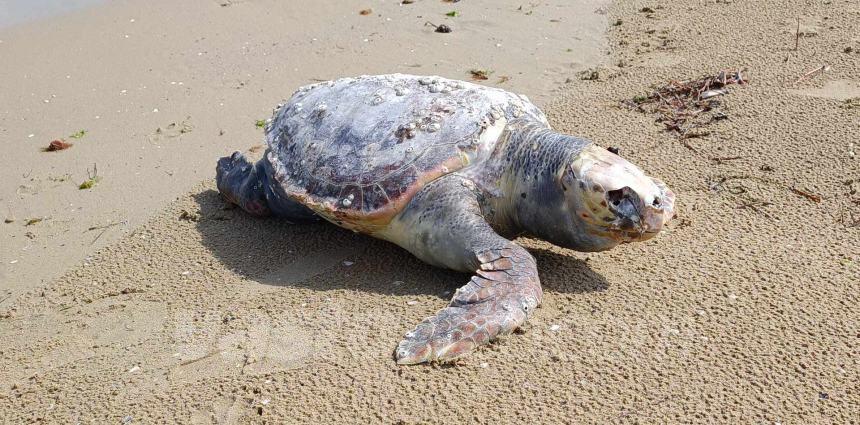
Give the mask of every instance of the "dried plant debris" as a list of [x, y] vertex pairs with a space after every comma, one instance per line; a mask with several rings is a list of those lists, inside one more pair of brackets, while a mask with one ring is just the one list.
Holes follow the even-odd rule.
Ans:
[[46, 148], [43, 148], [43, 151], [50, 152], [64, 150], [69, 148], [73, 146], [73, 144], [69, 143], [62, 139], [58, 139], [50, 142]]
[[830, 65], [824, 64], [812, 70], [807, 72], [802, 75], [796, 80], [795, 80], [793, 84], [797, 84], [813, 77], [817, 75], [830, 70]]
[[179, 220], [197, 222], [200, 220], [200, 214], [183, 209], [179, 217]]
[[844, 192], [844, 197], [847, 198], [845, 203], [840, 208], [840, 219], [837, 221], [848, 227], [856, 227], [860, 226], [860, 214], [855, 214], [855, 211], [860, 211], [860, 182], [860, 177], [852, 179], [848, 179], [842, 183], [847, 187], [847, 192]]
[[127, 225], [128, 223], [127, 219], [122, 221], [111, 222], [105, 225], [92, 226], [88, 228], [85, 232], [97, 230], [101, 230], [101, 232], [90, 242], [90, 246], [91, 245], [98, 241], [102, 235], [103, 235], [111, 228], [115, 226], [122, 225], [120, 224]]
[[748, 200], [742, 200], [736, 205], [736, 209], [749, 209], [758, 213], [762, 213], [761, 208], [773, 205], [774, 204], [770, 202], [757, 199], [752, 199]]
[[445, 24], [438, 25], [432, 24], [434, 23], [427, 21], [429, 22], [425, 22], [425, 26], [431, 26], [435, 28], [435, 32], [440, 33], [449, 33], [453, 31], [449, 26]]
[[190, 117], [189, 117], [184, 120], [177, 124], [178, 123], [173, 122], [167, 125], [165, 129], [157, 128], [155, 132], [159, 134], [163, 133], [169, 137], [176, 137], [183, 134], [190, 133], [193, 129], [193, 125], [191, 125], [189, 121]]
[[793, 187], [789, 189], [794, 193], [803, 197], [811, 201], [816, 203], [820, 203], [823, 198], [819, 195], [812, 193]]
[[487, 80], [492, 73], [493, 75], [493, 70], [481, 69], [473, 69], [469, 71], [469, 72], [473, 80]]
[[599, 70], [595, 68], [592, 68], [581, 71], [577, 74], [580, 80], [591, 81], [597, 81], [600, 77]]
[[840, 106], [840, 108], [847, 109], [851, 109], [860, 108], [860, 97], [852, 97], [854, 98], [845, 99]]
[[732, 71], [725, 70], [713, 75], [687, 81], [671, 81], [667, 84], [658, 88], [648, 95], [640, 95], [623, 102], [626, 106], [644, 113], [658, 114], [657, 121], [664, 124], [667, 131], [674, 132], [683, 138], [695, 137], [696, 133], [690, 131], [715, 121], [727, 118], [725, 114], [719, 110], [721, 104], [719, 97], [728, 94], [727, 86], [734, 84], [742, 85], [747, 83], [742, 74], [742, 70]]
[[363, 16], [369, 15], [372, 13], [372, 9], [364, 9], [360, 11], [359, 14]]
[[71, 174], [67, 173], [59, 176], [49, 175], [47, 178], [49, 181], [59, 183], [65, 182], [71, 180]]
[[186, 119], [178, 123], [172, 122], [163, 128], [159, 127], [149, 136], [147, 138], [150, 143], [159, 143], [169, 139], [180, 137], [193, 131], [194, 127], [190, 121], [191, 117], [186, 117]]
[[740, 159], [744, 158], [741, 156], [732, 156], [728, 157], [709, 157], [710, 160], [713, 161], [718, 164], [722, 164], [726, 162]]

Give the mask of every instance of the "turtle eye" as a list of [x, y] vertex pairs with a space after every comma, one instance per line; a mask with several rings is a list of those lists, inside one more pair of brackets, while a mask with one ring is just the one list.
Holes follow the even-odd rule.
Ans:
[[652, 203], [652, 204], [654, 207], [658, 207], [661, 205], [661, 201], [660, 197], [656, 197], [656, 195]]

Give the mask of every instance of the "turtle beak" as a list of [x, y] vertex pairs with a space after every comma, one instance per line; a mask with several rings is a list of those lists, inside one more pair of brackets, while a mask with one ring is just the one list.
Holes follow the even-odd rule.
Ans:
[[625, 239], [632, 240], [642, 240], [646, 233], [650, 233], [651, 230], [648, 221], [654, 220], [647, 220], [650, 211], [647, 211], [637, 193], [627, 185], [620, 189], [612, 190], [606, 193], [606, 199], [609, 206], [609, 210], [613, 212], [617, 218], [613, 224], [617, 231], [621, 231]]
[[662, 229], [664, 225], [674, 217], [674, 193], [658, 180], [652, 178], [659, 191], [653, 196], [650, 203], [646, 203], [634, 190], [627, 186], [620, 189], [608, 191], [606, 197], [609, 208], [617, 217], [614, 225], [627, 241], [642, 241], [650, 239], [657, 235]]
[[615, 214], [617, 218], [614, 224], [617, 229], [626, 233], [631, 233], [640, 234], [644, 233], [646, 226], [644, 218], [644, 206], [642, 201], [636, 193], [630, 187], [626, 186], [619, 189], [608, 191], [606, 195], [608, 207]]
[[650, 203], [644, 202], [635, 191], [626, 186], [620, 189], [607, 192], [607, 198], [610, 210], [617, 215], [616, 225], [628, 240], [642, 241], [650, 239], [657, 235], [670, 220], [675, 217], [675, 194], [660, 181], [653, 179], [660, 193], [654, 195]]

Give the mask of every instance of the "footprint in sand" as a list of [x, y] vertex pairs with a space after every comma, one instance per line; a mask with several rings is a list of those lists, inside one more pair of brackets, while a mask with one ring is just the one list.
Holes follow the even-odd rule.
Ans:
[[826, 82], [822, 88], [812, 88], [789, 90], [793, 94], [804, 95], [809, 96], [843, 101], [855, 98], [860, 98], [860, 82], [848, 80], [835, 80]]
[[237, 424], [241, 418], [250, 416], [251, 409], [245, 401], [235, 396], [224, 396], [212, 402], [211, 409], [207, 410], [200, 410], [191, 412], [190, 423], [197, 425], [198, 424]]
[[0, 373], [0, 381], [19, 379], [34, 372], [60, 368], [66, 365], [81, 361], [108, 351], [116, 351], [143, 344], [162, 330], [166, 311], [165, 305], [153, 302], [131, 302], [115, 298], [108, 298], [84, 305], [74, 307], [69, 313], [63, 310], [50, 311], [42, 315], [27, 317], [13, 321], [0, 330], [4, 337], [4, 342], [10, 347], [20, 347], [19, 351], [27, 353], [30, 368], [26, 370], [11, 368]]
[[173, 338], [179, 343], [174, 355], [180, 363], [172, 368], [169, 375], [172, 381], [190, 382], [209, 377], [251, 375], [257, 375], [301, 367], [309, 362], [315, 351], [311, 333], [299, 327], [259, 314], [239, 318], [214, 312], [184, 312], [179, 314]]

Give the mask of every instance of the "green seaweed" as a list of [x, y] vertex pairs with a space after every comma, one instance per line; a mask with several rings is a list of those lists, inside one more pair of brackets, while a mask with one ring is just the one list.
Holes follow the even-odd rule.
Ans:
[[94, 176], [89, 178], [83, 182], [79, 185], [79, 190], [85, 190], [93, 188], [101, 179], [101, 178], [97, 176]]
[[86, 135], [87, 131], [88, 130], [82, 129], [77, 132], [70, 135], [69, 137], [75, 139], [80, 139], [84, 137]]

